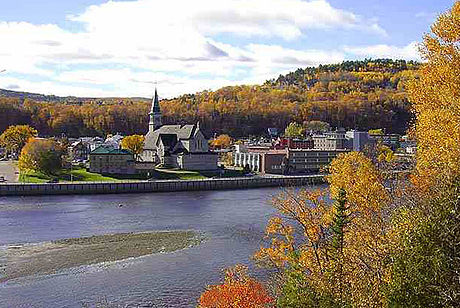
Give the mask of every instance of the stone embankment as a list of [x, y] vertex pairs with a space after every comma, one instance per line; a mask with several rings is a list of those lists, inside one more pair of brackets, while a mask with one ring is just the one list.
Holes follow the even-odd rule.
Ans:
[[161, 192], [187, 191], [210, 190], [239, 189], [245, 189], [267, 187], [300, 186], [321, 184], [324, 183], [324, 175], [308, 175], [306, 176], [286, 176], [229, 178], [190, 180], [166, 180], [144, 181], [108, 182], [86, 182], [34, 184], [28, 183], [16, 183], [0, 184], [0, 196], [50, 195], [65, 194], [99, 194], [122, 193], [138, 193]]

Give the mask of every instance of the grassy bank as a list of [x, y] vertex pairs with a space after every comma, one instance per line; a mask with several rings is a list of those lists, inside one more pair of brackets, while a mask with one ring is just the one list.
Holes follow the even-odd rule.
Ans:
[[19, 181], [25, 183], [45, 183], [51, 180], [56, 179], [59, 181], [107, 181], [111, 182], [120, 180], [114, 177], [104, 176], [100, 174], [94, 173], [89, 172], [82, 168], [76, 168], [72, 170], [62, 169], [58, 174], [54, 175], [48, 175], [38, 172], [34, 172], [30, 171], [26, 173], [21, 173], [19, 177]]
[[66, 182], [73, 181], [77, 182], [82, 181], [90, 181], [111, 182], [127, 180], [145, 180], [149, 178], [160, 179], [175, 179], [184, 180], [203, 179], [219, 177], [236, 177], [244, 175], [243, 171], [241, 170], [228, 169], [216, 171], [191, 171], [175, 169], [157, 169], [148, 175], [144, 174], [126, 175], [103, 175], [96, 173], [92, 173], [83, 168], [77, 168], [77, 167], [72, 170], [64, 169], [55, 175], [48, 175], [38, 172], [30, 171], [26, 173], [21, 173], [19, 177], [19, 182], [26, 183], [45, 183], [54, 179], [60, 182]]
[[6, 249], [6, 258], [0, 258], [0, 260], [5, 259], [6, 264], [0, 264], [0, 283], [16, 278], [40, 274], [52, 274], [66, 269], [80, 266], [120, 260], [162, 252], [170, 252], [186, 248], [201, 243], [200, 235], [192, 231], [168, 231], [166, 232], [125, 233], [66, 239], [42, 243], [37, 245], [11, 246]]
[[157, 169], [151, 174], [152, 178], [161, 179], [179, 179], [183, 180], [200, 179], [204, 179], [218, 177], [234, 177], [243, 176], [244, 174], [242, 170], [238, 170], [228, 169], [216, 171], [191, 171], [175, 169]]

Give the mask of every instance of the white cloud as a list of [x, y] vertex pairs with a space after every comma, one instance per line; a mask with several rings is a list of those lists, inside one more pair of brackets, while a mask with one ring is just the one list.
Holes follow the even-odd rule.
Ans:
[[361, 57], [380, 58], [387, 58], [398, 59], [413, 60], [422, 61], [418, 51], [418, 42], [412, 42], [407, 45], [402, 47], [387, 45], [384, 44], [368, 46], [352, 47], [348, 46], [344, 47], [344, 51], [349, 54]]
[[[262, 40], [270, 38], [280, 39], [286, 43], [320, 29], [351, 29], [355, 31], [370, 31], [383, 36], [387, 33], [373, 20], [368, 21], [349, 11], [334, 8], [325, 0], [227, 0], [223, 1], [207, 0], [171, 0], [165, 1], [139, 0], [120, 2], [109, 1], [103, 4], [90, 6], [80, 15], [67, 16], [71, 20], [84, 26], [82, 31], [75, 33], [67, 31], [55, 25], [38, 25], [22, 22], [0, 22], [0, 42], [8, 42], [0, 46], [0, 63], [7, 72], [41, 76], [43, 81], [35, 83], [17, 80], [21, 89], [26, 90], [25, 85], [30, 86], [30, 91], [54, 89], [58, 95], [76, 95], [93, 96], [105, 93], [111, 95], [148, 95], [151, 91], [149, 81], [164, 80], [165, 84], [176, 85], [164, 91], [169, 96], [240, 82], [259, 82], [298, 67], [326, 63], [339, 62], [345, 58], [342, 51], [299, 50], [265, 43], [237, 46], [220, 42], [219, 35], [224, 34], [234, 37], [236, 42], [240, 36]], [[79, 68], [69, 72], [76, 64]], [[110, 88], [115, 90], [97, 90]]]

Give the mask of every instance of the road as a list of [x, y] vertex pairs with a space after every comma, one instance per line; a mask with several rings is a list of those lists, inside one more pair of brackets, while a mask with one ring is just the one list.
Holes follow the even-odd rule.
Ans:
[[15, 173], [18, 171], [16, 166], [14, 162], [12, 161], [0, 161], [0, 177], [4, 177], [7, 181], [8, 182], [17, 182], [18, 180], [19, 175]]

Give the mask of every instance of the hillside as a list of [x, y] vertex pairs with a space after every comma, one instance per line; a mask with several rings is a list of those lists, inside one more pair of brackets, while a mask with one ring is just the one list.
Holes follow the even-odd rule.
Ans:
[[[328, 122], [334, 127], [355, 128], [359, 129], [384, 128], [391, 132], [404, 133], [410, 120], [409, 105], [405, 90], [406, 82], [417, 75], [418, 63], [383, 59], [382, 60], [347, 61], [340, 64], [304, 68], [265, 82], [261, 85], [246, 85], [226, 87], [213, 91], [205, 91], [194, 94], [189, 94], [161, 101], [165, 123], [191, 122], [200, 121], [202, 126], [210, 134], [228, 133], [235, 137], [240, 136], [264, 134], [268, 127], [277, 127], [282, 130], [290, 121], [322, 120]], [[62, 97], [0, 90], [0, 131], [13, 124], [29, 124], [37, 128], [42, 134], [51, 135], [65, 134], [69, 136], [96, 135], [118, 132], [126, 134], [145, 133], [148, 123], [149, 100], [142, 98], [92, 98]]]

